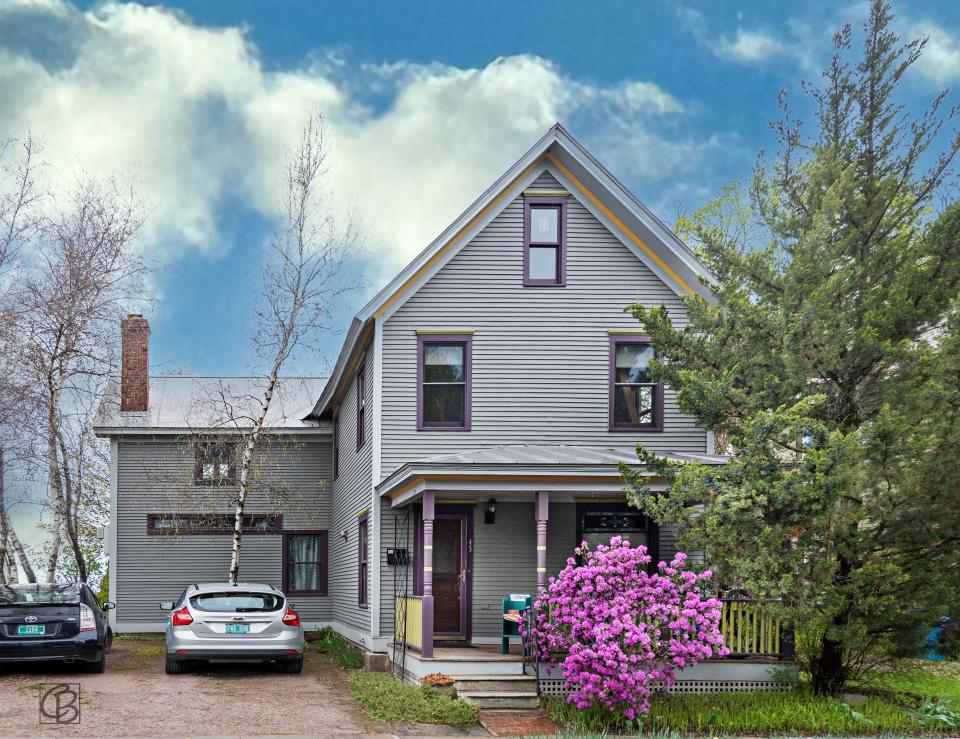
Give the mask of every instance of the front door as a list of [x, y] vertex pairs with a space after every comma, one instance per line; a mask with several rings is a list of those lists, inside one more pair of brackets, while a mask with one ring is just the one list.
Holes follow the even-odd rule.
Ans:
[[467, 542], [468, 533], [467, 518], [466, 514], [437, 514], [434, 521], [433, 546], [434, 633], [437, 637], [467, 638], [469, 578], [469, 556]]

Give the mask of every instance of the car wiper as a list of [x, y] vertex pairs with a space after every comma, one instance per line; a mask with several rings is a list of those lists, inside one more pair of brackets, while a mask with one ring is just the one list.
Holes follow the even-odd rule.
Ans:
[[263, 608], [253, 607], [240, 607], [235, 609], [235, 612], [239, 613], [254, 612], [263, 612], [264, 610]]

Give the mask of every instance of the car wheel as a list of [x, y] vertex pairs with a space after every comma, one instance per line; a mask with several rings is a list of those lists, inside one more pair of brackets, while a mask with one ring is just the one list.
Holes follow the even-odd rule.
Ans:
[[181, 661], [173, 659], [169, 656], [167, 656], [165, 662], [165, 670], [166, 674], [181, 674], [184, 670], [184, 663]]
[[283, 669], [285, 673], [292, 674], [301, 674], [303, 667], [303, 656], [301, 655], [294, 659], [285, 661], [283, 664]]
[[104, 652], [101, 656], [99, 660], [92, 662], [85, 663], [86, 672], [91, 673], [104, 673], [106, 669], [106, 656]]

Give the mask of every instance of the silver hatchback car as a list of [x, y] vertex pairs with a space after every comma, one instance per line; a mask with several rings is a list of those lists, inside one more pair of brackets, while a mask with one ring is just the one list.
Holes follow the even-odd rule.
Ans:
[[299, 616], [282, 592], [270, 585], [242, 583], [235, 585], [223, 583], [189, 584], [177, 601], [161, 601], [160, 607], [171, 612], [166, 628], [166, 673], [180, 674], [187, 663], [198, 661], [225, 660], [259, 660], [280, 662], [287, 673], [301, 673], [303, 664], [304, 636]]

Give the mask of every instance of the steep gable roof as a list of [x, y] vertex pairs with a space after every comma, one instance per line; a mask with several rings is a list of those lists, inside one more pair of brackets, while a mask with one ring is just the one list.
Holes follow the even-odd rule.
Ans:
[[558, 123], [554, 126], [432, 242], [360, 310], [352, 322], [331, 377], [311, 415], [318, 416], [329, 409], [343, 380], [357, 364], [357, 352], [366, 346], [377, 318], [386, 318], [407, 300], [437, 271], [544, 170], [548, 171], [561, 183], [644, 263], [679, 295], [701, 295], [709, 300], [711, 276], [685, 244]]

